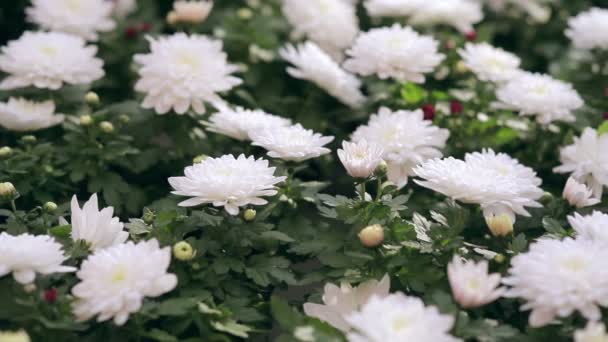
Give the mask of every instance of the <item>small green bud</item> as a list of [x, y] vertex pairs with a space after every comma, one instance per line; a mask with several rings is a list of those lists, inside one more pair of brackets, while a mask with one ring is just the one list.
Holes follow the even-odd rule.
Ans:
[[22, 137], [21, 140], [24, 144], [31, 144], [36, 143], [37, 139], [35, 136], [31, 135], [26, 135]]
[[11, 155], [13, 151], [12, 148], [8, 147], [9, 146], [5, 146], [0, 148], [0, 157], [7, 157]]
[[107, 121], [101, 121], [99, 125], [100, 129], [105, 133], [107, 133], [109, 134], [114, 132], [114, 127], [112, 123]]
[[377, 177], [383, 177], [387, 174], [388, 170], [388, 165], [383, 159], [378, 165], [375, 170], [374, 173]]
[[79, 121], [80, 125], [86, 127], [86, 126], [90, 126], [93, 122], [93, 118], [89, 115], [82, 115], [84, 116], [80, 116]]
[[361, 230], [358, 235], [360, 241], [364, 246], [369, 247], [376, 247], [380, 245], [384, 240], [384, 230], [382, 226], [378, 224], [374, 224], [366, 227]]
[[43, 169], [46, 173], [52, 173], [54, 172], [54, 168], [50, 165], [45, 165], [44, 164]]
[[253, 209], [246, 209], [243, 216], [245, 221], [249, 222], [253, 221], [256, 217], [257, 212]]
[[503, 263], [506, 259], [506, 257], [502, 254], [498, 254], [494, 257], [494, 261], [498, 263]]
[[4, 183], [0, 183], [0, 199], [4, 200], [5, 201], [11, 201], [17, 198], [19, 194], [13, 184], [9, 182], [2, 182]]
[[50, 202], [46, 202], [43, 206], [44, 211], [51, 213], [58, 209], [56, 208], [58, 207], [56, 203], [49, 201]]
[[200, 163], [206, 160], [206, 159], [210, 157], [206, 155], [200, 155], [193, 158], [193, 163], [196, 164]]
[[119, 121], [121, 121], [121, 122], [126, 124], [127, 123], [130, 121], [130, 117], [128, 115], [124, 114], [123, 114], [118, 117]]
[[195, 257], [196, 253], [192, 247], [188, 242], [184, 241], [180, 241], [173, 246], [173, 254], [175, 258], [181, 261], [189, 261], [191, 260]]
[[143, 218], [144, 223], [148, 224], [152, 224], [154, 222], [155, 218], [155, 213], [149, 209], [145, 207], [144, 211]]
[[97, 106], [100, 104], [100, 99], [97, 93], [90, 91], [85, 96], [85, 100], [88, 105], [96, 107]]
[[544, 192], [540, 200], [541, 203], [543, 204], [547, 204], [554, 200], [554, 195], [549, 192]]

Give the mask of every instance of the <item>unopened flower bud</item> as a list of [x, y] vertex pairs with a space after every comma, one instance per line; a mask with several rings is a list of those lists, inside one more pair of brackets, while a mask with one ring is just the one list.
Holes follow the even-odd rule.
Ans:
[[184, 241], [180, 241], [173, 246], [173, 254], [175, 258], [181, 261], [189, 261], [193, 259], [195, 257], [196, 253], [192, 247], [188, 242]]
[[82, 126], [90, 126], [93, 122], [93, 120], [91, 116], [89, 115], [82, 115], [84, 116], [80, 116], [79, 120], [79, 124]]
[[90, 106], [97, 107], [100, 103], [100, 99], [97, 93], [91, 91], [85, 94], [85, 102]]
[[170, 25], [175, 25], [178, 21], [178, 16], [176, 12], [175, 11], [171, 11], [167, 14], [166, 18], [166, 22]]
[[253, 221], [256, 217], [257, 212], [253, 209], [247, 209], [246, 211], [245, 209], [243, 216], [245, 221], [249, 222]]
[[0, 148], [0, 157], [7, 157], [11, 155], [13, 151], [12, 148], [8, 147], [9, 146], [5, 146]]
[[6, 201], [11, 201], [18, 197], [18, 193], [16, 189], [12, 183], [8, 182], [2, 182], [4, 183], [0, 183], [0, 199]]
[[367, 247], [376, 247], [380, 245], [384, 240], [384, 230], [382, 226], [378, 224], [374, 224], [364, 228], [359, 232], [358, 236], [362, 244]]
[[382, 160], [378, 165], [375, 170], [375, 172], [374, 172], [377, 177], [382, 177], [386, 175], [388, 171], [388, 163], [387, 165], [386, 161]]
[[26, 293], [31, 293], [35, 291], [36, 291], [37, 287], [35, 283], [31, 283], [24, 285], [24, 287], [23, 288]]
[[213, 7], [213, 1], [175, 1], [173, 5], [173, 10], [167, 15], [167, 22], [171, 24], [178, 22], [193, 24], [199, 24], [206, 20], [210, 13]]
[[114, 127], [112, 123], [107, 121], [102, 121], [99, 125], [100, 129], [105, 133], [109, 133], [107, 134], [114, 132]]
[[43, 206], [44, 211], [49, 212], [49, 213], [53, 212], [58, 209], [56, 208], [58, 207], [56, 203], [49, 201], [50, 202], [46, 202]]
[[248, 8], [241, 8], [237, 11], [237, 15], [240, 19], [247, 20], [253, 17], [253, 12]]
[[47, 173], [53, 173], [54, 171], [54, 170], [53, 166], [47, 164], [43, 166], [43, 170]]
[[485, 217], [486, 223], [488, 227], [494, 236], [503, 237], [508, 235], [513, 232], [513, 219], [507, 214], [501, 214], [499, 215], [489, 215]]
[[119, 121], [121, 121], [123, 123], [128, 123], [130, 121], [130, 117], [128, 115], [124, 114], [123, 114], [118, 117]]
[[21, 140], [24, 144], [32, 144], [36, 143], [37, 139], [35, 136], [31, 135], [26, 135], [22, 137]]
[[155, 218], [155, 213], [149, 209], [145, 207], [143, 216], [142, 218], [145, 224], [151, 224], [154, 222]]
[[45, 289], [43, 296], [43, 297], [46, 302], [51, 304], [56, 302], [58, 297], [58, 292], [56, 288], [50, 288], [46, 290]]
[[206, 160], [206, 159], [210, 157], [206, 155], [199, 155], [194, 158], [193, 159], [193, 163], [196, 164], [201, 163]]
[[554, 200], [554, 195], [549, 192], [544, 192], [541, 198], [540, 197], [540, 202], [544, 204], [547, 204]]
[[506, 257], [502, 254], [498, 254], [494, 257], [494, 261], [498, 263], [503, 263], [506, 259]]
[[463, 74], [468, 72], [469, 70], [465, 63], [462, 61], [458, 61], [455, 66], [455, 71], [458, 73]]

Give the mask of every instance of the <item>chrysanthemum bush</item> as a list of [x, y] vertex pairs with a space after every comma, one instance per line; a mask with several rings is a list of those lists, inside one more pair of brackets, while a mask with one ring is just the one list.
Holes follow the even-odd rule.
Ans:
[[530, 0], [249, 0], [245, 1], [23, 0], [0, 4], [0, 341], [347, 341], [351, 342], [452, 341], [607, 341], [608, 271], [608, 145], [608, 10], [604, 1]]

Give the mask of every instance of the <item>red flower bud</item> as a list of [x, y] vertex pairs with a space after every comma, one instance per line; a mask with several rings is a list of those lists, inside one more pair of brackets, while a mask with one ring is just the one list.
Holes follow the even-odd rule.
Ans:
[[144, 22], [140, 24], [140, 31], [143, 32], [149, 32], [152, 28], [152, 24], [151, 24], [147, 22]]
[[432, 121], [435, 117], [435, 108], [433, 104], [426, 104], [421, 107], [424, 113], [424, 120], [428, 120]]
[[608, 120], [608, 112], [604, 112], [603, 114], [603, 118], [604, 120]]
[[46, 290], [45, 290], [43, 295], [46, 302], [51, 304], [56, 302], [56, 301], [58, 297], [58, 292], [56, 288], [50, 288]]
[[132, 27], [134, 26], [130, 26], [126, 28], [124, 32], [126, 37], [130, 39], [131, 39], [135, 38], [138, 34], [139, 33], [137, 29], [138, 28]]
[[475, 31], [469, 31], [471, 32], [467, 32], [465, 35], [466, 40], [472, 42], [476, 40], [477, 38], [477, 32]]
[[452, 114], [461, 114], [463, 111], [463, 105], [461, 102], [457, 101], [451, 101], [450, 106], [450, 110]]

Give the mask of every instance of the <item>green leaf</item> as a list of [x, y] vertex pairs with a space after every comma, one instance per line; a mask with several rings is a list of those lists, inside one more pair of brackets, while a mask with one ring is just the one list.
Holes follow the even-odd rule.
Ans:
[[426, 97], [427, 93], [424, 89], [412, 83], [407, 83], [402, 86], [401, 94], [402, 98], [406, 101], [407, 104], [417, 104], [421, 102]]
[[195, 298], [175, 298], [166, 300], [160, 303], [157, 309], [158, 315], [169, 316], [180, 316], [186, 314], [198, 304], [198, 300]]
[[286, 234], [279, 231], [266, 231], [268, 232], [263, 232], [260, 236], [264, 239], [272, 240], [276, 240], [284, 242], [291, 242], [295, 241], [294, 239], [290, 237]]
[[174, 336], [163, 330], [162, 330], [155, 328], [147, 332], [144, 331], [143, 335], [152, 339], [156, 341], [165, 342], [178, 342], [179, 340], [178, 338]]
[[248, 326], [240, 324], [233, 320], [228, 320], [221, 322], [217, 321], [215, 322], [211, 322], [211, 324], [217, 331], [225, 332], [238, 337], [246, 338], [250, 335], [247, 334], [253, 329]]
[[604, 121], [598, 128], [597, 130], [599, 135], [603, 134], [608, 133], [608, 121]]
[[567, 235], [566, 231], [557, 220], [549, 217], [544, 217], [542, 221], [542, 224], [546, 231], [550, 233], [561, 235]]
[[63, 225], [54, 227], [49, 229], [49, 234], [57, 238], [62, 239], [66, 239], [70, 238], [71, 230], [71, 225], [67, 224], [69, 225]]

